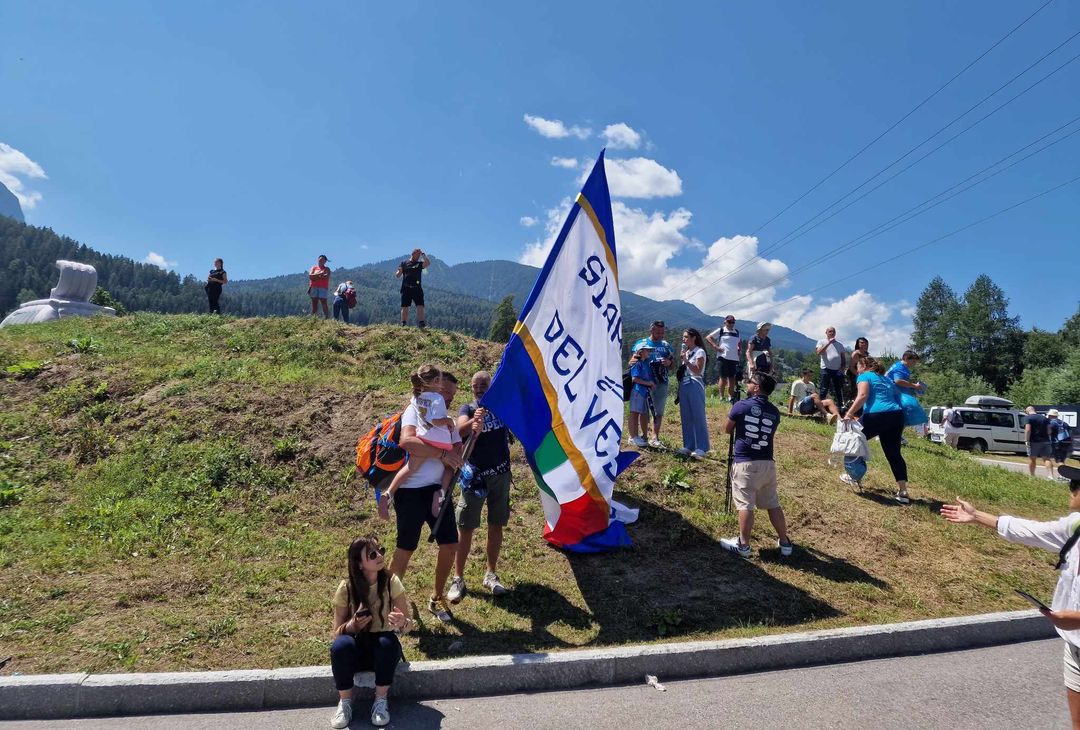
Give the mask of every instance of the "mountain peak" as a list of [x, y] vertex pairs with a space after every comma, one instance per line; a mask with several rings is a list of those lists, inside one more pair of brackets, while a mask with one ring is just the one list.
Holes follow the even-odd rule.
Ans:
[[7, 187], [0, 183], [0, 215], [11, 217], [20, 222], [25, 222], [25, 220], [21, 207], [17, 198]]

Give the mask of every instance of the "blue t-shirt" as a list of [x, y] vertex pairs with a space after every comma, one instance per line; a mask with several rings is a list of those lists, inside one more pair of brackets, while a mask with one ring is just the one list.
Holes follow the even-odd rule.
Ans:
[[654, 377], [653, 380], [660, 384], [666, 383], [668, 379], [669, 368], [663, 365], [661, 361], [667, 358], [673, 359], [673, 351], [669, 343], [665, 340], [656, 341], [646, 337], [646, 343], [650, 346], [654, 348], [650, 360]]
[[856, 383], [866, 382], [869, 386], [869, 395], [863, 407], [864, 414], [902, 410], [899, 390], [892, 380], [872, 372], [865, 372], [857, 377]]
[[751, 339], [750, 344], [753, 348], [755, 361], [753, 366], [759, 371], [765, 373], [769, 373], [771, 369], [769, 360], [763, 351], [771, 351], [771, 340], [768, 336], [762, 337], [756, 335]]
[[780, 421], [779, 410], [765, 398], [759, 395], [747, 398], [733, 405], [728, 416], [735, 424], [734, 462], [744, 462], [758, 460], [773, 460], [773, 442], [775, 433]]
[[[911, 382], [913, 381], [910, 369], [901, 361], [896, 361], [886, 372], [885, 377], [889, 378], [895, 384], [897, 380], [902, 379]], [[897, 385], [897, 388], [902, 392], [916, 394], [915, 389]]]
[[[633, 364], [630, 371], [632, 378], [639, 378], [646, 381], [655, 382], [653, 376], [652, 369], [649, 361], [645, 360], [641, 360]], [[643, 395], [650, 393], [650, 388], [635, 381], [633, 385], [633, 391]]]

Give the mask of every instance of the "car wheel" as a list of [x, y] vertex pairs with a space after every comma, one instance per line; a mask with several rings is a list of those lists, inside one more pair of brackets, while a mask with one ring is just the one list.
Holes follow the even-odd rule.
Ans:
[[985, 441], [981, 439], [974, 439], [971, 444], [971, 450], [975, 453], [984, 454], [987, 449], [987, 445]]

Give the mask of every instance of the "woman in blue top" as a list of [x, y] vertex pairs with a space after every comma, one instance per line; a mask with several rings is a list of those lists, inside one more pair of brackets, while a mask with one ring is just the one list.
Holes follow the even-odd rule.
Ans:
[[877, 436], [897, 484], [895, 500], [901, 504], [910, 504], [907, 488], [907, 467], [901, 452], [901, 438], [905, 423], [899, 392], [895, 384], [883, 375], [884, 368], [872, 357], [866, 355], [858, 362], [858, 375], [856, 379], [857, 396], [847, 411], [846, 420], [855, 420], [855, 415], [862, 408], [861, 423], [865, 437], [869, 440]]

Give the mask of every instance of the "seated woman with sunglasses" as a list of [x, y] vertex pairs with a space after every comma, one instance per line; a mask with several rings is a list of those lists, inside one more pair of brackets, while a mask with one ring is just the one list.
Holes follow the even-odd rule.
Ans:
[[389, 723], [388, 694], [398, 662], [403, 653], [397, 634], [409, 631], [413, 624], [404, 588], [399, 578], [385, 568], [384, 549], [373, 536], [355, 539], [348, 549], [348, 579], [341, 582], [334, 596], [334, 638], [330, 651], [332, 673], [340, 698], [337, 710], [331, 721], [331, 728], [346, 728], [352, 720], [352, 696], [355, 672], [375, 670], [375, 698], [371, 711], [371, 724], [382, 727]]

